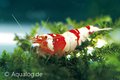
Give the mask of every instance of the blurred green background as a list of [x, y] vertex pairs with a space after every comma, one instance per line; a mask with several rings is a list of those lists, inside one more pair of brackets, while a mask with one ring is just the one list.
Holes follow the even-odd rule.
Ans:
[[14, 22], [13, 18], [11, 17], [13, 13], [14, 14], [20, 22], [38, 22], [42, 20], [57, 21], [65, 21], [66, 18], [69, 17], [78, 21], [81, 20], [86, 20], [88, 18], [92, 18], [104, 15], [110, 15], [113, 19], [113, 20], [119, 17], [120, 11], [120, 0], [28, 0], [0, 0], [0, 22]]

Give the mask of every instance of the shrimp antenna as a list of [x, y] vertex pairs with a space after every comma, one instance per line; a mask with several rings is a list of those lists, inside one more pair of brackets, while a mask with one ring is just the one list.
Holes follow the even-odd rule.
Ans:
[[12, 16], [15, 21], [18, 25], [20, 28], [22, 32], [23, 30], [23, 33], [25, 33], [22, 27], [22, 26], [18, 21], [14, 15], [13, 13]]
[[[13, 13], [12, 16], [15, 21], [18, 25], [22, 32], [25, 33], [23, 29], [21, 24], [20, 24], [14, 15]], [[30, 54], [32, 51], [32, 45], [30, 48]]]

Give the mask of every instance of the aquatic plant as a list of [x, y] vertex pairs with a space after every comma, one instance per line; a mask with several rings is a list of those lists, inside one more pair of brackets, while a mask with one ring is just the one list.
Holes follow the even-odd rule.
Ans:
[[[104, 17], [98, 17], [94, 19], [89, 19], [85, 21], [82, 21], [78, 22], [69, 18], [66, 19], [66, 22], [49, 22], [43, 21], [38, 25], [37, 23], [35, 26], [31, 31], [30, 34], [26, 34], [23, 38], [19, 36], [16, 33], [15, 41], [17, 41], [17, 46], [14, 50], [14, 52], [10, 54], [7, 50], [4, 50], [0, 56], [0, 80], [49, 80], [98, 80], [119, 80], [120, 78], [120, 45], [119, 40], [117, 43], [117, 39], [114, 38], [116, 30], [119, 29], [120, 25], [120, 19], [116, 20], [117, 21], [112, 21], [111, 17], [107, 16], [102, 16]], [[96, 33], [90, 36], [91, 37], [80, 46], [77, 47], [76, 50], [65, 56], [60, 57], [56, 56], [49, 56], [43, 57], [36, 54], [36, 50], [33, 48], [31, 48], [31, 43], [30, 41], [31, 37], [35, 36], [40, 25], [47, 28], [52, 32], [55, 33], [62, 33], [66, 31], [70, 28], [79, 28], [83, 26], [90, 25], [94, 25], [98, 26], [102, 28], [105, 27], [110, 27], [114, 29], [111, 31], [105, 31]], [[101, 46], [97, 46], [100, 44], [99, 43], [104, 45]]]

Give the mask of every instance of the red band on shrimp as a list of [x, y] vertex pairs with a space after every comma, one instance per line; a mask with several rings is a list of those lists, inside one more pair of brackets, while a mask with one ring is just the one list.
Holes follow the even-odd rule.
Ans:
[[94, 32], [95, 31], [91, 32], [87, 32], [90, 34], [93, 34]]
[[47, 41], [43, 41], [45, 42], [42, 42], [40, 48], [44, 51], [51, 54], [51, 55], [54, 54], [54, 51], [51, 51], [48, 46], [48, 42]]
[[58, 34], [48, 34], [53, 37], [53, 38], [54, 51], [55, 53], [59, 51], [63, 51], [65, 47], [66, 44], [65, 39], [62, 35]]
[[80, 34], [79, 36], [80, 32], [77, 30], [79, 29], [73, 29], [68, 31], [72, 33], [77, 37], [77, 44], [79, 45]]
[[90, 26], [86, 26], [87, 29], [90, 30]]

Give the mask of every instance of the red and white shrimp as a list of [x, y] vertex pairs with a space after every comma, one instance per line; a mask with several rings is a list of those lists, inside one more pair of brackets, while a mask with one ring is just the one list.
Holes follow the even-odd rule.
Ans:
[[36, 44], [37, 44], [38, 48], [40, 54], [44, 52], [44, 54], [48, 54], [53, 55], [57, 54], [58, 55], [63, 55], [69, 52], [74, 51], [76, 47], [81, 45], [81, 43], [85, 41], [89, 36], [90, 35], [95, 32], [103, 30], [109, 30], [112, 28], [107, 28], [99, 29], [98, 27], [92, 26], [88, 26], [84, 27], [77, 29], [73, 29], [63, 33], [64, 34], [47, 34], [37, 35], [37, 36], [33, 38], [33, 45]]

